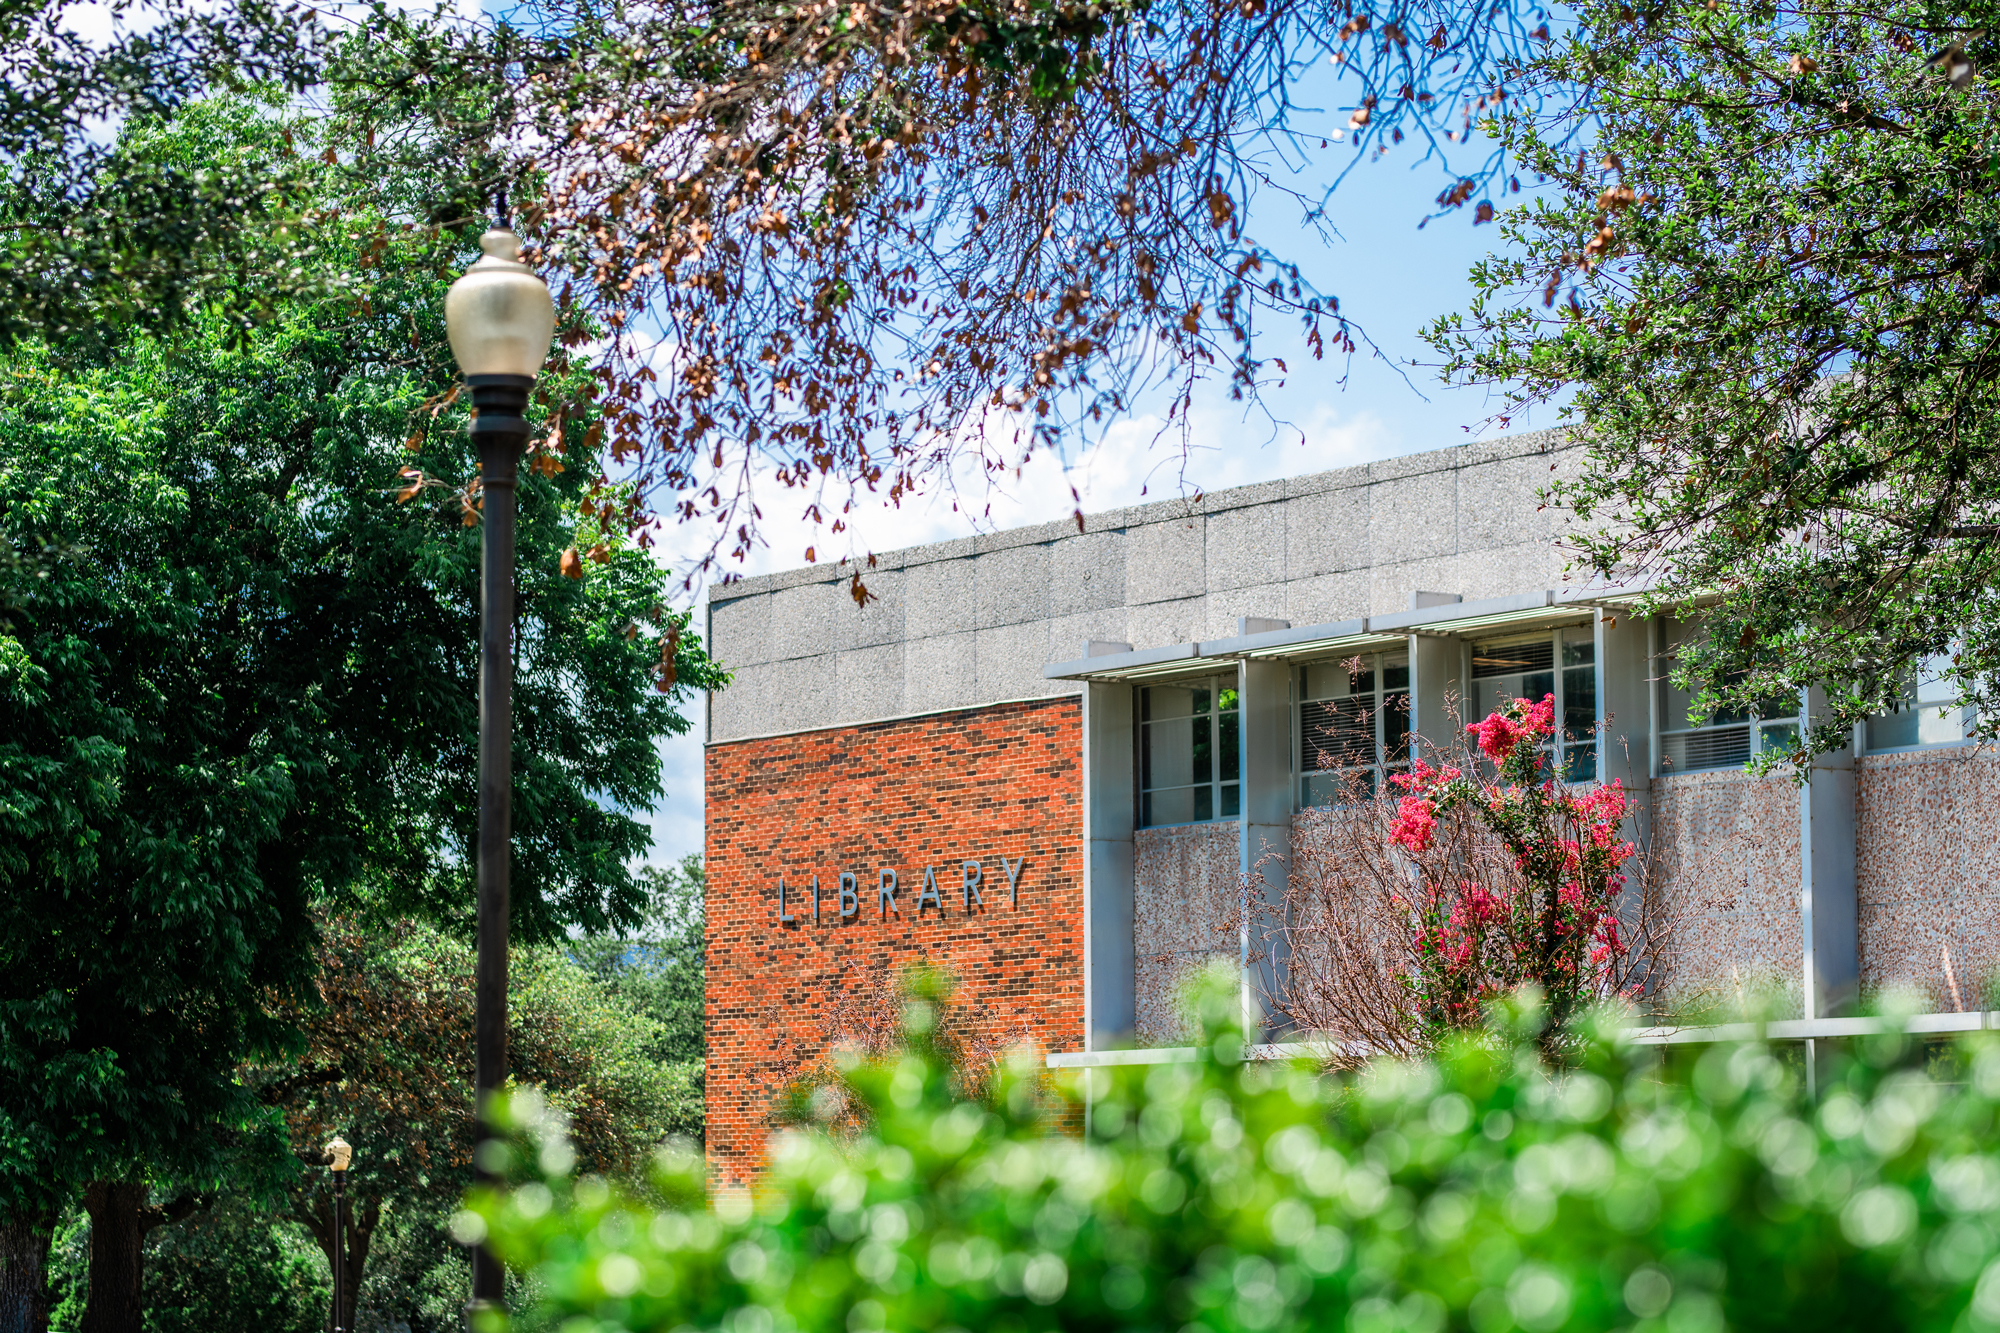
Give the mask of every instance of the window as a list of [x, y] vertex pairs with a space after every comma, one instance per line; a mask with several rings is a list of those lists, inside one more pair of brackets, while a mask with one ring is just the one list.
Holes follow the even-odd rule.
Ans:
[[1309, 664], [1303, 669], [1298, 714], [1300, 801], [1305, 807], [1337, 804], [1350, 784], [1372, 794], [1387, 772], [1407, 763], [1409, 664], [1405, 653], [1369, 655], [1344, 661]]
[[1669, 619], [1665, 623], [1668, 648], [1660, 663], [1658, 715], [1660, 726], [1660, 771], [1665, 774], [1741, 767], [1757, 754], [1773, 750], [1789, 752], [1797, 747], [1800, 736], [1797, 700], [1779, 697], [1761, 702], [1754, 709], [1729, 709], [1716, 712], [1695, 724], [1689, 719], [1694, 696], [1670, 682], [1675, 648], [1694, 630]]
[[1153, 826], [1235, 818], [1240, 812], [1240, 762], [1238, 692], [1231, 680], [1219, 678], [1190, 683], [1147, 687], [1140, 691], [1141, 825]]
[[1540, 632], [1536, 635], [1476, 644], [1471, 652], [1472, 710], [1467, 722], [1477, 722], [1520, 697], [1536, 703], [1553, 694], [1559, 733], [1542, 747], [1569, 782], [1592, 781], [1597, 774], [1596, 749], [1598, 719], [1594, 626], [1581, 626]]
[[1869, 717], [1865, 726], [1865, 743], [1869, 752], [1957, 742], [1966, 739], [1968, 719], [1965, 710], [1955, 706], [1956, 689], [1945, 677], [1951, 661], [1947, 655], [1930, 656], [1905, 682], [1902, 698], [1887, 712]]

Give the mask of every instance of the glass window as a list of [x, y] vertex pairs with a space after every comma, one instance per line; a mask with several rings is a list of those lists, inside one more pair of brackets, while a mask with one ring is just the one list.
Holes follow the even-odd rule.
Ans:
[[1365, 655], [1340, 661], [1309, 664], [1302, 669], [1298, 713], [1300, 800], [1305, 807], [1337, 804], [1351, 787], [1372, 794], [1387, 773], [1407, 764], [1409, 717], [1409, 667], [1406, 653]]
[[1152, 826], [1235, 818], [1240, 810], [1240, 746], [1238, 694], [1233, 682], [1218, 678], [1175, 685], [1144, 687], [1140, 692], [1140, 749], [1141, 825]]
[[1676, 647], [1696, 630], [1669, 618], [1664, 622], [1667, 650], [1660, 663], [1658, 714], [1660, 725], [1660, 767], [1663, 774], [1743, 767], [1757, 754], [1773, 750], [1789, 752], [1797, 747], [1800, 735], [1797, 700], [1778, 697], [1762, 701], [1751, 709], [1726, 708], [1699, 720], [1691, 718], [1693, 695], [1670, 682]]
[[1967, 733], [1965, 711], [1956, 705], [1956, 689], [1945, 677], [1951, 661], [1947, 655], [1930, 656], [1905, 681], [1901, 697], [1888, 711], [1868, 718], [1865, 730], [1865, 746], [1871, 751], [1950, 743], [1965, 740]]
[[1596, 777], [1596, 734], [1598, 723], [1594, 627], [1585, 625], [1474, 645], [1471, 669], [1471, 711], [1468, 721], [1478, 721], [1522, 697], [1535, 704], [1552, 695], [1561, 732], [1542, 747], [1553, 762], [1559, 764], [1567, 782], [1589, 781]]

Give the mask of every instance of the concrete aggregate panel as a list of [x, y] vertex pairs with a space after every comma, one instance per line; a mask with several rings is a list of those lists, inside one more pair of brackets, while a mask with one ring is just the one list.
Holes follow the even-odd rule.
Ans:
[[1038, 545], [1011, 548], [983, 554], [973, 562], [975, 587], [975, 629], [1045, 621], [1049, 614], [1049, 546]]
[[712, 610], [710, 650], [720, 656], [726, 650], [728, 655], [722, 659], [725, 666], [734, 669], [771, 660], [768, 639], [770, 623], [770, 595], [754, 595], [725, 601], [717, 601]]
[[1378, 615], [1409, 610], [1411, 593], [1417, 591], [1464, 594], [1462, 572], [1464, 557], [1452, 554], [1442, 556], [1375, 565], [1369, 572], [1367, 614]]
[[904, 571], [905, 633], [913, 641], [932, 636], [973, 630], [976, 626], [974, 591], [974, 561], [969, 557], [913, 564]]
[[1287, 609], [1283, 614], [1295, 626], [1326, 624], [1367, 615], [1371, 610], [1371, 577], [1368, 571], [1362, 570], [1295, 579], [1286, 585]]
[[[836, 585], [819, 582], [782, 589], [770, 595], [767, 637], [768, 661], [785, 661], [834, 652], [851, 645], [851, 617], [843, 616], [842, 595]], [[846, 599], [845, 612], [854, 610], [851, 599]]]
[[1281, 580], [1254, 586], [1242, 586], [1211, 592], [1206, 599], [1202, 631], [1197, 637], [1201, 639], [1228, 638], [1237, 636], [1239, 618], [1247, 616], [1288, 620], [1289, 585]]
[[1364, 486], [1351, 486], [1288, 500], [1281, 507], [1286, 546], [1286, 577], [1295, 581], [1329, 573], [1366, 569], [1369, 557], [1369, 489]]
[[1137, 1034], [1141, 1043], [1160, 1044], [1179, 1040], [1188, 1034], [1188, 1016], [1180, 1001], [1188, 977], [1213, 958], [1239, 958], [1238, 923], [1240, 912], [1240, 828], [1233, 820], [1212, 823], [1137, 830], [1134, 841], [1134, 940]]
[[1991, 796], [2000, 782], [2000, 757], [1969, 746], [1862, 757], [1857, 772], [1857, 879], [1863, 996], [1894, 990], [1918, 993], [1927, 1009], [1945, 1011], [1991, 1007], [1995, 1001], [1990, 988], [2000, 973], [2000, 815]]
[[1739, 771], [1673, 775], [1654, 781], [1654, 843], [1658, 869], [1672, 907], [1684, 923], [1671, 971], [1670, 1004], [1676, 1015], [1696, 1020], [1726, 1017], [1761, 1008], [1776, 1018], [1801, 1016], [1802, 936], [1798, 905], [1800, 874], [1798, 794], [1784, 774], [1759, 779]]
[[978, 697], [974, 633], [966, 632], [913, 640], [903, 646], [904, 681], [902, 694], [905, 712], [920, 713], [957, 705], [964, 699]]
[[1085, 643], [1090, 640], [1114, 642], [1132, 642], [1128, 613], [1123, 605], [1111, 608], [1059, 616], [1049, 622], [1049, 638], [1052, 660], [1069, 660], [1083, 656]]
[[1377, 482], [1370, 490], [1369, 545], [1371, 560], [1376, 567], [1427, 557], [1454, 554], [1458, 549], [1456, 474], [1449, 472], [1427, 472], [1401, 479]]
[[1147, 525], [1127, 531], [1125, 587], [1129, 606], [1199, 596], [1206, 591], [1205, 558], [1205, 518], [1197, 517]]
[[710, 739], [724, 739], [754, 734], [770, 729], [770, 718], [764, 704], [766, 680], [773, 674], [773, 668], [768, 664], [735, 667], [732, 681], [725, 689], [711, 693], [709, 719]]
[[1519, 459], [1460, 469], [1457, 473], [1458, 550], [1469, 551], [1518, 546], [1529, 542], [1548, 541], [1551, 526], [1537, 493], [1554, 475], [1522, 467]]
[[904, 585], [907, 576], [902, 569], [878, 569], [864, 572], [863, 583], [873, 595], [864, 608], [855, 606], [847, 581], [831, 586], [842, 608], [838, 622], [840, 639], [844, 647], [863, 647], [902, 642], [905, 636], [904, 608], [905, 604]]
[[765, 669], [761, 702], [765, 720], [757, 728], [762, 733], [806, 730], [826, 725], [838, 716], [837, 655], [829, 654], [818, 657], [800, 658], [771, 664]]
[[1465, 552], [1459, 557], [1456, 568], [1461, 588], [1467, 600], [1509, 595], [1527, 589], [1561, 589], [1568, 586], [1563, 580], [1563, 567], [1568, 558], [1552, 541], [1544, 540], [1511, 546]]
[[1227, 511], [1208, 517], [1205, 534], [1206, 585], [1210, 594], [1224, 590], [1283, 581], [1286, 575], [1285, 526], [1274, 518], [1275, 499], [1271, 504]]
[[1122, 613], [1126, 598], [1126, 533], [1122, 531], [1088, 531], [1051, 544], [1049, 548], [1048, 592], [1050, 616], [1057, 617], [1116, 609]]
[[887, 644], [841, 652], [837, 657], [838, 721], [845, 722], [874, 720], [886, 713], [892, 716], [910, 711], [905, 698], [904, 644]]
[[980, 699], [997, 700], [1029, 698], [1074, 692], [1070, 683], [1047, 680], [1042, 674], [1042, 666], [1053, 658], [1048, 636], [1048, 621], [1036, 621], [979, 629], [975, 635], [975, 685]]
[[1196, 596], [1183, 599], [1131, 606], [1127, 611], [1128, 639], [1137, 650], [1195, 641], [1202, 637], [1209, 623], [1206, 597]]

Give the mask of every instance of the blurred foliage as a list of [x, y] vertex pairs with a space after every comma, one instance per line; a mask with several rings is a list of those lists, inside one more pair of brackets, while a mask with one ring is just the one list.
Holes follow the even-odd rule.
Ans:
[[1660, 1050], [1619, 1044], [1620, 1011], [1601, 1011], [1574, 1066], [1552, 1070], [1537, 1054], [1542, 1012], [1526, 997], [1495, 1011], [1495, 1024], [1423, 1061], [1382, 1060], [1350, 1073], [1244, 1060], [1233, 995], [1218, 989], [1201, 1000], [1210, 1039], [1194, 1062], [1093, 1070], [1090, 1127], [1081, 1139], [1045, 1135], [1032, 1067], [1011, 1066], [987, 1103], [957, 1100], [948, 1071], [914, 1053], [855, 1064], [850, 1078], [869, 1097], [873, 1127], [855, 1138], [793, 1132], [778, 1138], [763, 1186], [704, 1203], [702, 1163], [692, 1153], [662, 1154], [653, 1182], [668, 1206], [650, 1205], [598, 1177], [571, 1175], [559, 1116], [531, 1103], [518, 1108], [517, 1187], [479, 1198], [455, 1224], [462, 1235], [486, 1235], [543, 1293], [524, 1328], [773, 1330], [1201, 1328], [1218, 1332], [1340, 1327], [1363, 1333], [1623, 1328], [1676, 1333], [1823, 1328], [1972, 1330], [1999, 1324], [2000, 1043], [1973, 1033], [1938, 1062], [1901, 1035], [1863, 1039], [1808, 1099], [1800, 1065], [1755, 1042], [1689, 1050], [1683, 1069], [1664, 1070]]

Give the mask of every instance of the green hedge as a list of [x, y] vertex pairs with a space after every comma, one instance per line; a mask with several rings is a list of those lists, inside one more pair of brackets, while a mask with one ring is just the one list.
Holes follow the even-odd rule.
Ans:
[[1982, 1034], [1937, 1055], [1897, 1036], [1863, 1041], [1809, 1104], [1799, 1063], [1759, 1044], [1709, 1046], [1671, 1075], [1655, 1049], [1619, 1045], [1605, 1016], [1571, 1068], [1551, 1072], [1534, 1053], [1535, 1013], [1515, 1011], [1492, 1033], [1421, 1063], [1380, 1062], [1348, 1076], [1242, 1060], [1239, 1034], [1220, 1028], [1199, 1063], [1100, 1070], [1086, 1138], [1052, 1136], [1036, 1071], [1006, 1070], [984, 1104], [953, 1101], [948, 1073], [915, 1054], [854, 1066], [848, 1077], [873, 1111], [873, 1129], [849, 1140], [811, 1132], [785, 1135], [763, 1185], [704, 1204], [702, 1162], [690, 1151], [661, 1156], [650, 1203], [596, 1178], [571, 1179], [557, 1125], [525, 1106], [516, 1150], [524, 1181], [506, 1195], [476, 1198], [455, 1224], [465, 1240], [483, 1235], [543, 1293], [526, 1325], [572, 1332], [701, 1329], [737, 1333], [1093, 1329], [1204, 1333], [1339, 1328], [1361, 1333], [1586, 1329], [1710, 1333], [1726, 1330], [1931, 1329], [1971, 1333], [2000, 1326], [2000, 1163], [1994, 1159], [2000, 1047]]

